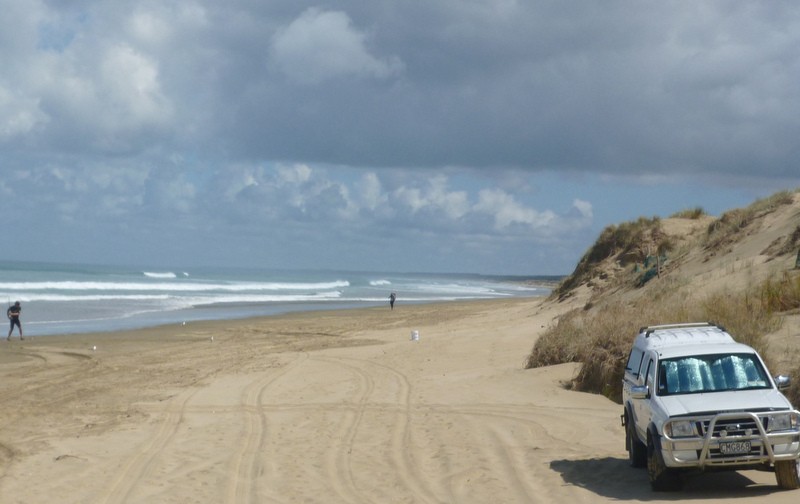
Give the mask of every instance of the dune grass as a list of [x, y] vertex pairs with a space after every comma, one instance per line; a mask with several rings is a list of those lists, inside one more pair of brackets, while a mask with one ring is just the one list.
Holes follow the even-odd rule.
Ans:
[[[724, 326], [735, 339], [753, 347], [763, 356], [770, 367], [767, 335], [780, 329], [782, 322], [780, 312], [800, 308], [800, 274], [787, 275], [778, 279], [769, 279], [742, 292], [736, 293], [729, 292], [713, 294], [702, 299], [691, 299], [687, 287], [666, 279], [646, 292], [635, 301], [627, 302], [617, 301], [568, 312], [542, 334], [534, 346], [526, 362], [527, 368], [570, 362], [581, 363], [580, 369], [572, 384], [573, 389], [602, 394], [617, 402], [621, 402], [621, 387], [624, 366], [632, 343], [640, 327], [657, 324], [708, 321]], [[800, 363], [796, 357], [789, 370], [779, 370], [793, 375], [793, 384], [787, 394], [794, 405], [800, 406]]]
[[781, 206], [792, 204], [794, 197], [798, 190], [790, 191], [786, 190], [776, 193], [768, 197], [760, 199], [747, 207], [734, 209], [724, 213], [717, 219], [710, 223], [707, 229], [706, 248], [713, 250], [720, 249], [742, 237], [741, 231], [746, 228], [757, 218], [774, 211]]
[[554, 297], [560, 297], [568, 293], [574, 288], [590, 279], [597, 273], [596, 264], [615, 256], [620, 266], [643, 262], [650, 253], [664, 253], [672, 249], [672, 243], [663, 231], [660, 217], [647, 218], [641, 217], [637, 220], [606, 227], [592, 246], [579, 261], [573, 273], [564, 280], [553, 292]]
[[786, 272], [779, 277], [769, 277], [762, 285], [760, 291], [760, 301], [765, 311], [772, 312], [783, 312], [795, 309], [800, 308], [800, 271], [793, 271], [791, 272]]
[[679, 211], [670, 216], [672, 218], [680, 218], [687, 219], [696, 220], [707, 214], [703, 208], [698, 206], [696, 207]]

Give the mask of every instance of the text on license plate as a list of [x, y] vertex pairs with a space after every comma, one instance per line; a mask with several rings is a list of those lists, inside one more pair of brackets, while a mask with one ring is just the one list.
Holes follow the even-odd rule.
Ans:
[[722, 455], [732, 455], [749, 453], [751, 450], [751, 445], [750, 441], [738, 441], [734, 442], [724, 442], [719, 444], [719, 450]]

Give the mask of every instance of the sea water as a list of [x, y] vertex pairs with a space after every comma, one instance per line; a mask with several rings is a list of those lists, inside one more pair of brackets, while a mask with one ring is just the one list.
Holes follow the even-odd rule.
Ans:
[[23, 308], [21, 319], [26, 336], [109, 331], [206, 320], [220, 320], [270, 315], [295, 311], [351, 308], [387, 305], [390, 292], [397, 294], [395, 309], [401, 309], [403, 303], [418, 303], [547, 295], [557, 277], [537, 276], [523, 277], [456, 274], [326, 271], [279, 271], [227, 268], [160, 268], [15, 262], [0, 262], [0, 298], [10, 304], [19, 300]]

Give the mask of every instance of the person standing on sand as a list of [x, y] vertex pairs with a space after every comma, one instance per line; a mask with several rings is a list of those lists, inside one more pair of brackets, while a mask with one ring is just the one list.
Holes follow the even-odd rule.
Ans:
[[392, 292], [389, 297], [390, 307], [393, 311], [393, 307], [396, 299], [396, 294], [393, 292]]
[[7, 311], [7, 315], [10, 321], [10, 327], [7, 338], [7, 342], [9, 340], [13, 331], [15, 324], [18, 328], [20, 336], [20, 340], [24, 340], [22, 327], [20, 320], [21, 306], [19, 301], [16, 301], [14, 305], [10, 306]]

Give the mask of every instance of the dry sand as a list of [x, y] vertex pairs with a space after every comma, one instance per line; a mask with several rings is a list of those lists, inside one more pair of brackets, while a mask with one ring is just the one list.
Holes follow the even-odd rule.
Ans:
[[[628, 467], [620, 419], [621, 407], [603, 397], [566, 390], [562, 384], [576, 372], [575, 364], [524, 371], [523, 362], [539, 333], [567, 306], [546, 304], [538, 298], [495, 301], [297, 314], [254, 320], [190, 324], [122, 333], [32, 338], [0, 344], [0, 503], [519, 503], [647, 501], [796, 503], [800, 492], [778, 490], [772, 473], [749, 471], [705, 475], [689, 479], [686, 491], [674, 495], [651, 492], [645, 471]], [[419, 341], [410, 341], [411, 330], [419, 330]]]

